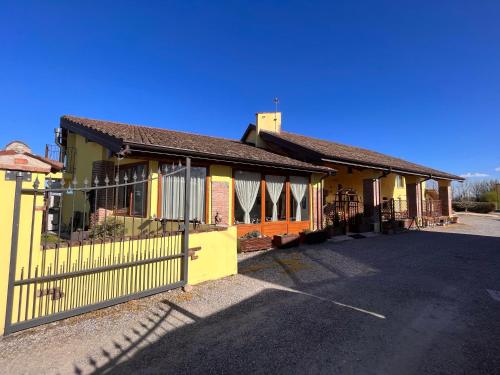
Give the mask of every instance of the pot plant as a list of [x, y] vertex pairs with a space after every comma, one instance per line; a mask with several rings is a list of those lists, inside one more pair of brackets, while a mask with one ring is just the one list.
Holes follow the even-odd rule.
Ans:
[[294, 234], [282, 234], [280, 235], [274, 235], [273, 238], [273, 246], [277, 247], [278, 248], [288, 248], [296, 246], [298, 246], [300, 241], [299, 240], [299, 236]]

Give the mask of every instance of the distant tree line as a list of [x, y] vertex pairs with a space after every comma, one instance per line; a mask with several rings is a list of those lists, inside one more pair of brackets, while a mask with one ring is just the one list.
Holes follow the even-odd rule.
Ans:
[[497, 200], [500, 195], [500, 180], [494, 179], [488, 180], [466, 180], [463, 182], [453, 184], [453, 208], [457, 211], [465, 211], [480, 212], [484, 213], [494, 211], [498, 202]]

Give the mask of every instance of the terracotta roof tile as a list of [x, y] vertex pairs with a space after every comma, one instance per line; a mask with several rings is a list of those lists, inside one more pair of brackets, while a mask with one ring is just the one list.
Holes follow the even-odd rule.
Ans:
[[165, 153], [177, 151], [188, 154], [193, 154], [233, 161], [244, 161], [259, 165], [269, 165], [286, 168], [291, 168], [308, 171], [334, 171], [333, 169], [315, 165], [284, 156], [231, 139], [215, 137], [146, 126], [91, 119], [66, 115], [61, 117], [61, 126], [65, 126], [66, 121], [74, 125], [81, 126], [101, 134], [107, 135], [119, 140], [124, 144], [137, 145], [145, 149], [156, 147], [165, 148]]
[[461, 177], [417, 164], [395, 157], [362, 148], [319, 139], [293, 133], [282, 131], [280, 134], [265, 132], [268, 136], [274, 137], [316, 152], [320, 154], [326, 159], [371, 165], [386, 168], [390, 168], [403, 171], [457, 180], [464, 180]]

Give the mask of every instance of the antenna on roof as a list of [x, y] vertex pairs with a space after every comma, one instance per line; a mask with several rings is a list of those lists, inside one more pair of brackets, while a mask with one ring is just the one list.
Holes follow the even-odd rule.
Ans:
[[277, 97], [276, 96], [273, 100], [273, 101], [275, 105], [275, 112], [274, 119], [275, 127], [275, 131], [277, 131], [277, 114], [278, 110], [279, 98]]

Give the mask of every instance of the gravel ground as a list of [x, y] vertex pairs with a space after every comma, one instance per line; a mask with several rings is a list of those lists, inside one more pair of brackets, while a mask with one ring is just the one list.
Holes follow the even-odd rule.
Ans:
[[493, 299], [486, 290], [500, 290], [500, 216], [460, 215], [460, 224], [423, 231], [340, 242], [240, 256], [239, 275], [197, 286], [189, 293], [173, 291], [36, 328], [0, 339], [0, 372], [5, 374], [136, 373], [295, 373], [388, 374], [500, 374], [500, 302]]

